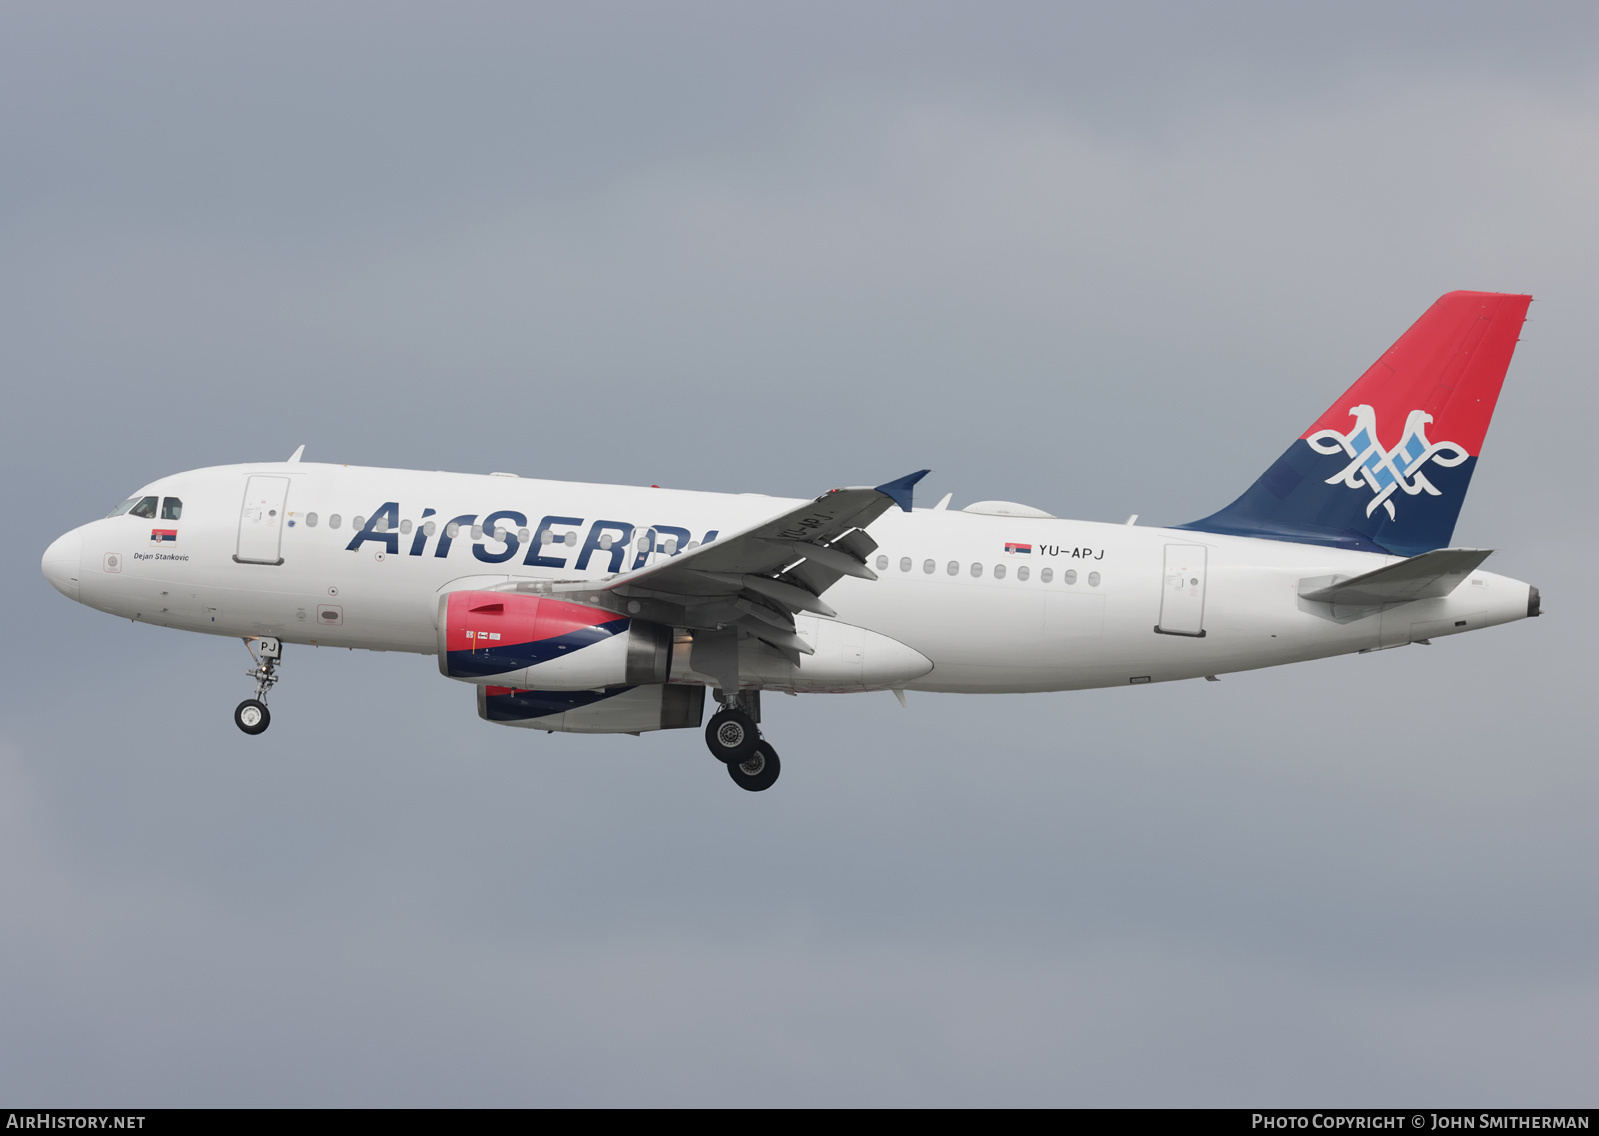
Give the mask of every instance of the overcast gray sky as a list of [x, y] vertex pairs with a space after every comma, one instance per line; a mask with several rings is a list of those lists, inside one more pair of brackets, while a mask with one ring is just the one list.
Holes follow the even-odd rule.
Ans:
[[[7, 3], [0, 11], [0, 465], [21, 507], [8, 528], [0, 676], [0, 1098], [32, 1105], [365, 1104], [1591, 1104], [1599, 1044], [1599, 782], [1593, 737], [1595, 319], [1599, 304], [1599, 9], [1581, 4], [859, 4], [276, 5]], [[418, 657], [289, 650], [269, 735], [244, 738], [229, 717], [249, 688], [240, 644], [114, 621], [57, 596], [38, 573], [45, 544], [165, 472], [290, 453], [321, 460], [802, 495], [933, 466], [926, 494], [1020, 499], [1069, 517], [1184, 522], [1228, 502], [1440, 293], [1463, 287], [1536, 296], [1455, 542], [1499, 549], [1489, 566], [1540, 585], [1548, 617], [1420, 647], [1165, 687], [1023, 697], [806, 697], [766, 707], [786, 768], [774, 792], [739, 794], [689, 731], [637, 738], [533, 737], [479, 722], [470, 692]]]

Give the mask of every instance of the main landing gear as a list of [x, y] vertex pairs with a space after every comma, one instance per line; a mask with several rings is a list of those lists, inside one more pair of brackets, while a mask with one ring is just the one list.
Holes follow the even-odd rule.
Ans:
[[763, 791], [775, 783], [780, 773], [780, 762], [776, 751], [763, 741], [757, 745], [750, 756], [741, 762], [727, 763], [727, 770], [734, 783], [743, 789], [754, 792]]
[[276, 637], [263, 637], [255, 641], [259, 648], [252, 646], [250, 638], [244, 641], [257, 665], [245, 673], [256, 680], [255, 696], [242, 702], [235, 708], [234, 719], [239, 729], [250, 736], [260, 734], [268, 728], [271, 718], [265, 700], [270, 689], [277, 681], [276, 668], [282, 657], [282, 644]]
[[705, 733], [707, 745], [712, 755], [724, 763], [732, 780], [743, 789], [754, 792], [765, 790], [775, 783], [780, 773], [780, 763], [776, 751], [761, 738], [759, 730], [759, 691], [751, 690], [728, 694], [719, 692], [716, 696], [722, 707], [710, 720]]

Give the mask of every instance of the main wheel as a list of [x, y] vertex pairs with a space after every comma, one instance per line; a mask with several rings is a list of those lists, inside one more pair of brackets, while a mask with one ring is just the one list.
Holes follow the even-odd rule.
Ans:
[[707, 726], [705, 736], [708, 747], [713, 756], [725, 763], [747, 760], [760, 743], [760, 736], [755, 721], [749, 714], [737, 709], [723, 709], [713, 716]]
[[256, 735], [265, 731], [270, 723], [270, 712], [265, 704], [255, 699], [247, 699], [237, 706], [234, 714], [235, 722], [239, 729], [248, 735]]
[[752, 754], [742, 762], [730, 763], [726, 766], [733, 781], [743, 789], [753, 792], [763, 791], [775, 783], [780, 773], [780, 764], [777, 753], [766, 742], [761, 742], [755, 748]]

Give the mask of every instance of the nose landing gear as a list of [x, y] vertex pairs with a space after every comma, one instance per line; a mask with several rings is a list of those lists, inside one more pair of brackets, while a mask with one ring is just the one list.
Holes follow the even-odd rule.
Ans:
[[764, 791], [778, 779], [780, 765], [776, 751], [762, 739], [759, 730], [759, 690], [750, 690], [727, 694], [718, 692], [717, 697], [723, 707], [710, 719], [705, 732], [707, 746], [713, 756], [725, 765], [732, 780], [746, 791]]
[[255, 696], [242, 702], [235, 708], [234, 719], [239, 729], [250, 736], [265, 732], [270, 723], [270, 713], [265, 702], [268, 691], [278, 680], [276, 669], [282, 657], [282, 645], [279, 639], [272, 637], [263, 637], [255, 641], [259, 646], [259, 652], [250, 639], [243, 640], [257, 666], [245, 673], [256, 680]]

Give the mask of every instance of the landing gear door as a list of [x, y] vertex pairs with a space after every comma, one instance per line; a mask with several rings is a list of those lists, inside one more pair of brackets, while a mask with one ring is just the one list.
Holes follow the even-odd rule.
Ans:
[[283, 563], [280, 548], [286, 498], [290, 479], [279, 476], [250, 476], [247, 481], [241, 512], [235, 561], [241, 563], [279, 565]]
[[1190, 544], [1167, 544], [1165, 548], [1162, 597], [1159, 622], [1155, 629], [1158, 633], [1199, 637], [1204, 637], [1203, 623], [1206, 577], [1206, 546]]

